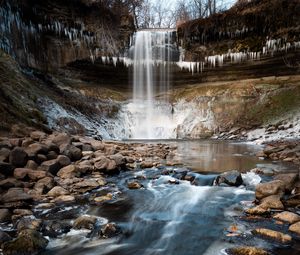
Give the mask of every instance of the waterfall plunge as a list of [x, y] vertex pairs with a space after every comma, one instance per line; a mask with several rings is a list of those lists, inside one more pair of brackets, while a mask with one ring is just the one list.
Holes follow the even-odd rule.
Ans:
[[[131, 138], [138, 139], [156, 139], [169, 138], [168, 136], [173, 133], [176, 126], [172, 119], [172, 112], [173, 110], [168, 98], [168, 91], [170, 87], [170, 75], [171, 61], [173, 57], [175, 47], [172, 43], [172, 32], [168, 31], [152, 31], [139, 31], [136, 33], [133, 47], [133, 102], [128, 105], [128, 110], [131, 114]], [[160, 100], [155, 100], [155, 95], [159, 96]]]

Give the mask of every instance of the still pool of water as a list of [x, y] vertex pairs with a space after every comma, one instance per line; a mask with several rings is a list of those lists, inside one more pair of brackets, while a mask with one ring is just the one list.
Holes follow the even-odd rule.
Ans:
[[[164, 170], [175, 171], [182, 171], [187, 168], [173, 167], [168, 167], [161, 169], [149, 169], [132, 172], [123, 172], [118, 176], [111, 177], [109, 181], [111, 186], [108, 190], [113, 190], [115, 199], [100, 206], [90, 205], [82, 209], [82, 213], [103, 217], [121, 227], [122, 231], [121, 235], [112, 239], [100, 239], [95, 235], [90, 235], [85, 231], [74, 231], [57, 239], [51, 239], [47, 251], [42, 254], [73, 255], [130, 255], [134, 254], [145, 255], [220, 255], [225, 254], [225, 248], [242, 244], [247, 244], [269, 248], [274, 248], [272, 243], [253, 237], [245, 225], [240, 222], [244, 204], [249, 204], [254, 198], [253, 187], [220, 187], [203, 184], [196, 186], [187, 181], [178, 180], [179, 185], [173, 185], [168, 182], [176, 177], [162, 174]], [[213, 179], [218, 173], [234, 169], [245, 172], [257, 166], [282, 171], [290, 170], [290, 166], [258, 159], [255, 155], [262, 147], [256, 145], [218, 141], [167, 141], [172, 145], [177, 145], [179, 154], [186, 166], [194, 170], [194, 174], [198, 180], [205, 180], [201, 183], [206, 183], [207, 178]], [[127, 181], [136, 180], [139, 175], [144, 177], [139, 179], [144, 188], [137, 190], [128, 190]], [[238, 233], [244, 233], [236, 237], [230, 237], [228, 230], [233, 226], [238, 226]], [[143, 141], [152, 143], [158, 141]]]

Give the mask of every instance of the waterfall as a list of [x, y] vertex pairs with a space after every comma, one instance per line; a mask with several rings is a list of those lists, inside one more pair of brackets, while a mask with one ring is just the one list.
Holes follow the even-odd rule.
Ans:
[[131, 120], [132, 122], [131, 138], [138, 139], [152, 139], [165, 138], [167, 133], [173, 133], [169, 131], [175, 128], [172, 122], [172, 106], [169, 101], [168, 92], [170, 88], [171, 78], [171, 65], [175, 55], [178, 50], [174, 41], [173, 35], [173, 31], [165, 31], [146, 30], [142, 31], [138, 31], [135, 35], [134, 42], [131, 51], [133, 62], [133, 103], [128, 105], [128, 109], [132, 116]]

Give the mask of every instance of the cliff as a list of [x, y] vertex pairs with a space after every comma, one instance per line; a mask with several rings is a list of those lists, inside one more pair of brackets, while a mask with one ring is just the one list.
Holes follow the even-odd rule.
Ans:
[[103, 56], [119, 56], [128, 45], [130, 36], [134, 32], [133, 18], [129, 13], [123, 12], [116, 13], [115, 11], [103, 5], [102, 1], [80, 0], [48, 0], [44, 1], [32, 0], [12, 1], [4, 0], [0, 2], [0, 48], [11, 55], [24, 67], [28, 67], [46, 71], [52, 71], [64, 66], [77, 60], [88, 59], [94, 61], [96, 57]]

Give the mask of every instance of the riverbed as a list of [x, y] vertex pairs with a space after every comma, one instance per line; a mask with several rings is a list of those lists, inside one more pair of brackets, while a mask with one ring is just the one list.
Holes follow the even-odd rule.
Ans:
[[[97, 254], [119, 254], [123, 255], [136, 254], [152, 255], [156, 254], [191, 255], [195, 254], [208, 255], [226, 254], [225, 249], [240, 244], [254, 245], [269, 249], [275, 248], [274, 244], [252, 236], [250, 232], [251, 223], [243, 220], [243, 209], [251, 205], [254, 198], [254, 185], [258, 183], [260, 179], [269, 177], [261, 177], [248, 171], [257, 168], [278, 172], [292, 171], [293, 166], [286, 164], [258, 159], [255, 154], [263, 147], [247, 143], [235, 143], [223, 141], [203, 140], [196, 140], [192, 141], [133, 141], [144, 143], [168, 143], [172, 146], [177, 146], [178, 155], [184, 164], [180, 166], [165, 166], [121, 172], [119, 175], [108, 178], [108, 184], [100, 192], [113, 194], [113, 199], [100, 205], [80, 205], [63, 210], [73, 210], [80, 214], [98, 216], [98, 227], [107, 222], [115, 222], [120, 228], [120, 234], [113, 238], [101, 239], [97, 236], [97, 231], [78, 231], [72, 230], [68, 233], [50, 241], [45, 254], [49, 255], [56, 254], [88, 255]], [[237, 170], [243, 173], [244, 185], [237, 187], [213, 186], [213, 181], [219, 173], [232, 170]], [[142, 188], [137, 190], [129, 190], [126, 183], [137, 180], [142, 184]], [[193, 182], [182, 180], [183, 174], [193, 176]]]

